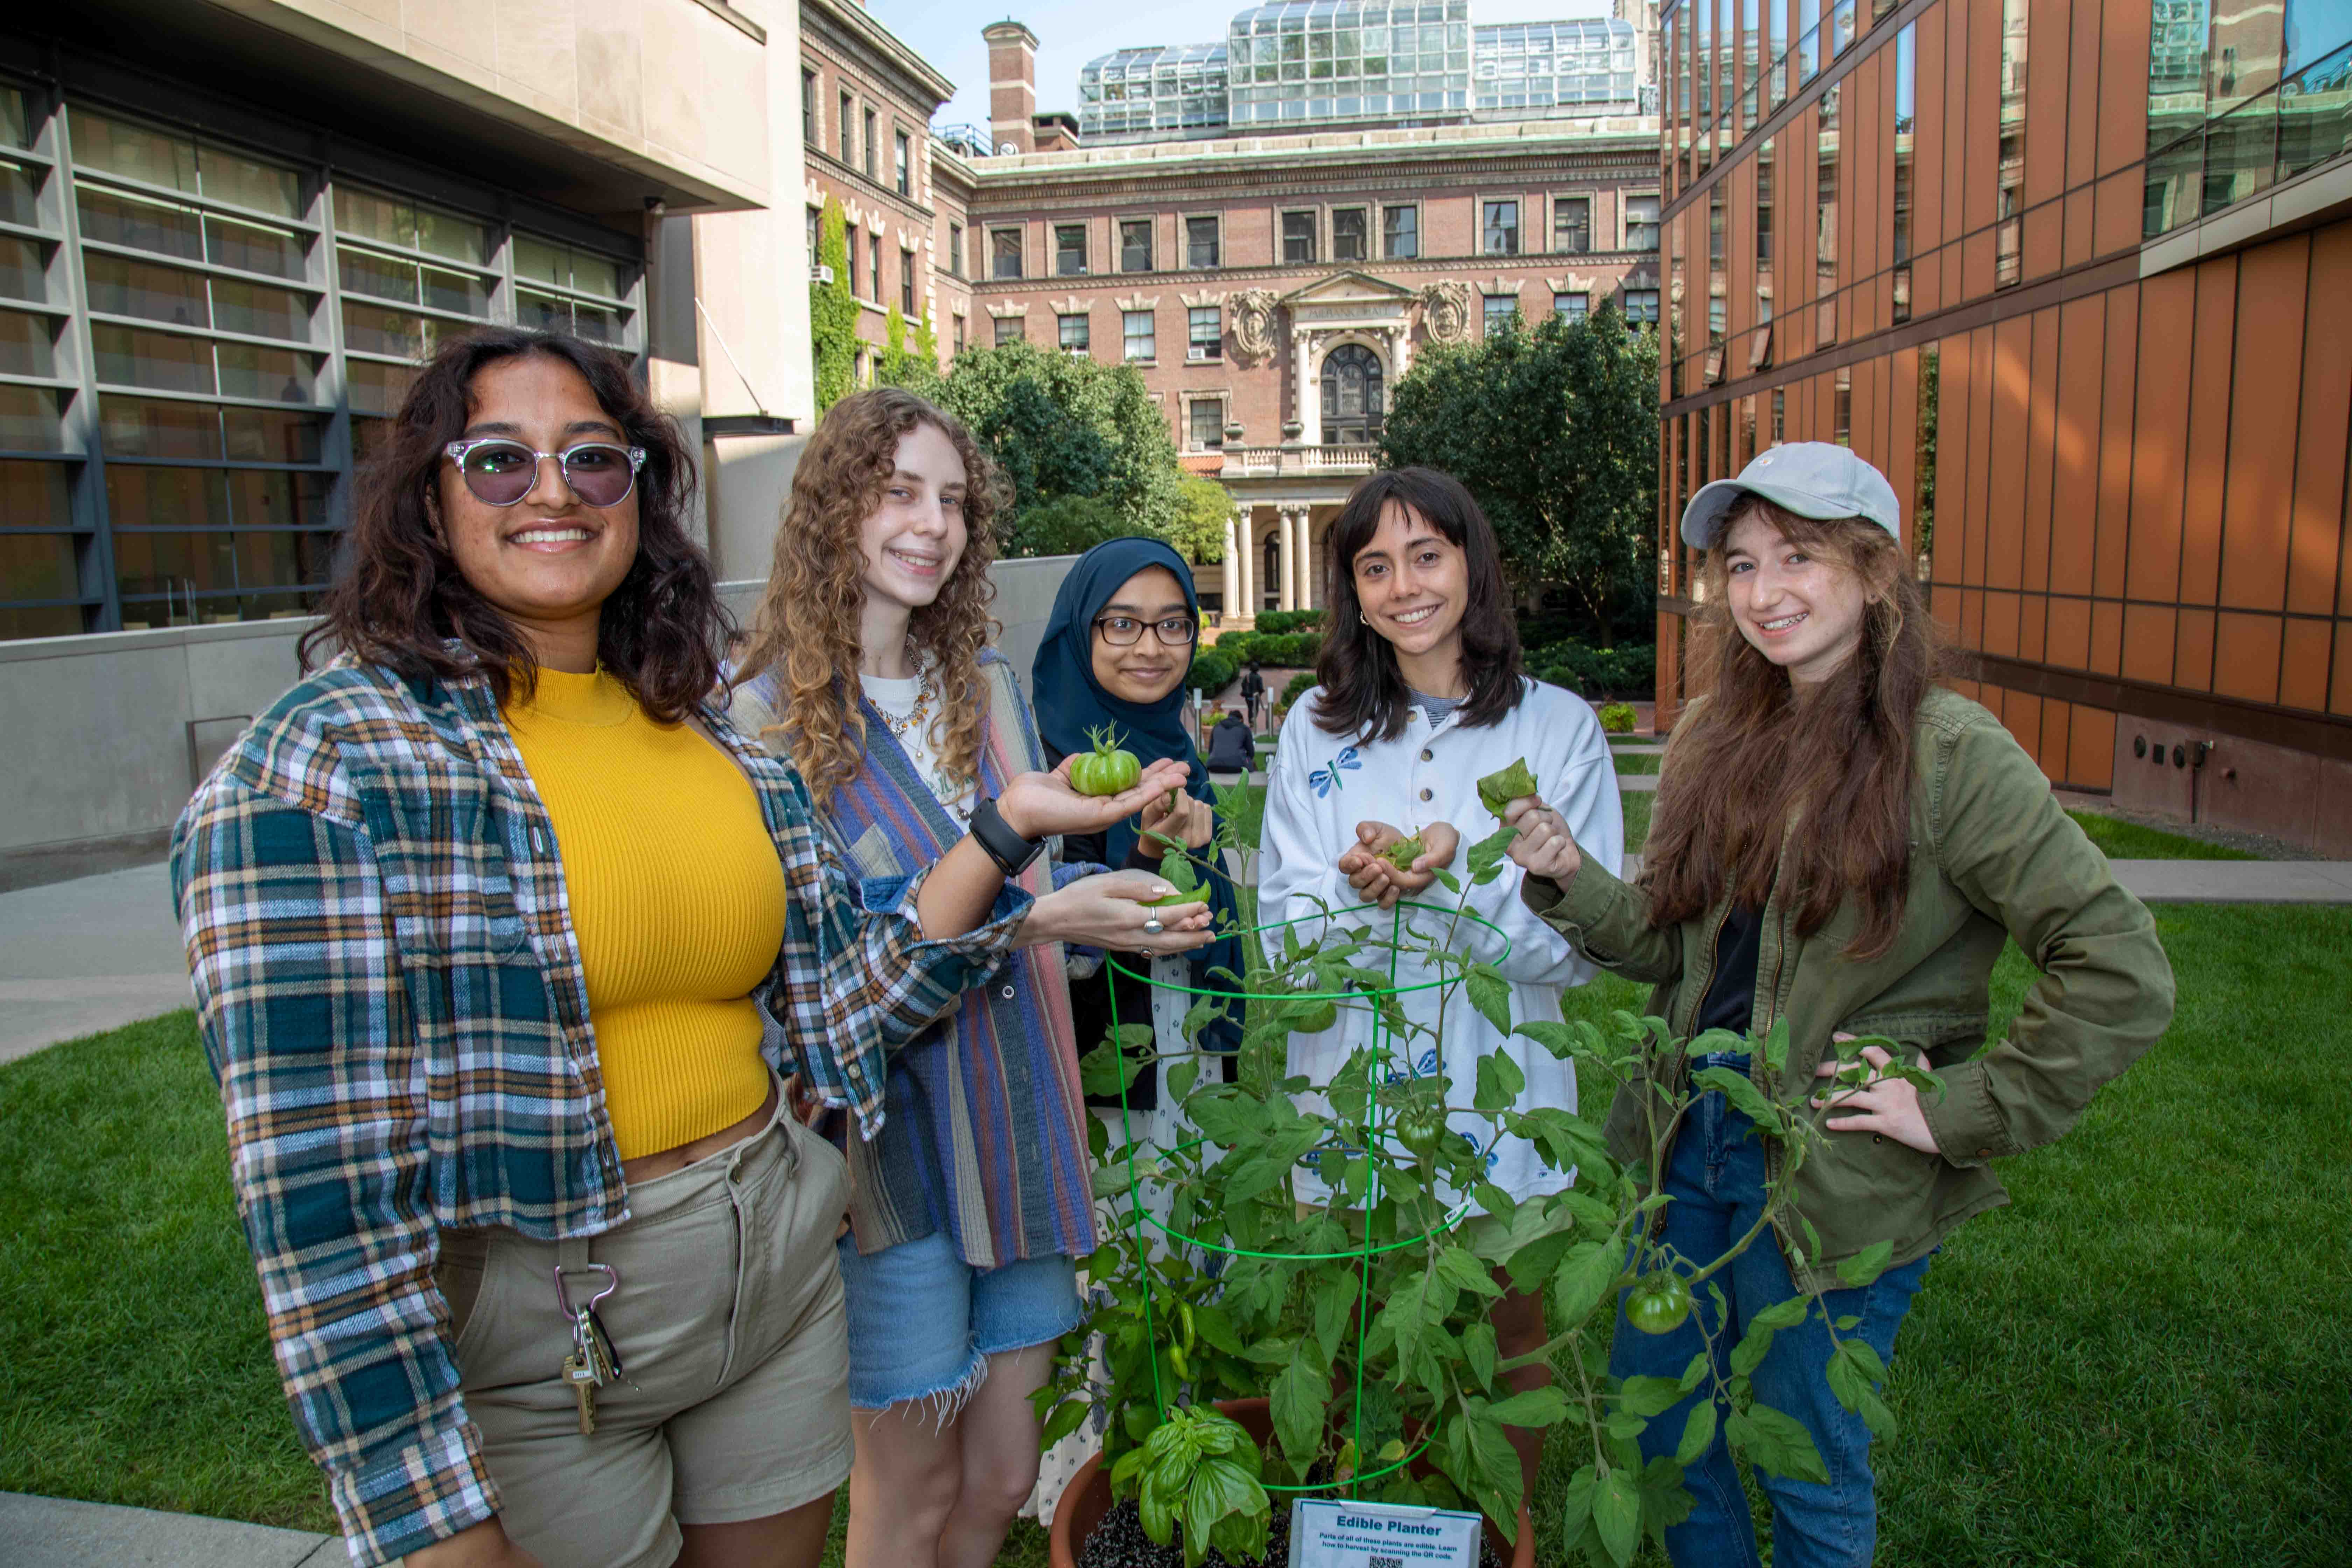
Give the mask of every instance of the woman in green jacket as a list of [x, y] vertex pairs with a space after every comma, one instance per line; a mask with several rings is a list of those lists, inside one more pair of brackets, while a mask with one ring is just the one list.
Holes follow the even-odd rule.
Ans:
[[[1509, 804], [1526, 901], [1596, 963], [1656, 986], [1649, 1009], [1685, 1038], [1716, 1028], [1759, 1037], [1785, 1017], [1790, 1044], [1784, 1072], [1738, 1052], [1682, 1059], [1677, 1075], [1726, 1065], [1781, 1102], [1805, 1101], [1827, 1142], [1797, 1170], [1794, 1205], [1821, 1238], [1798, 1280], [1780, 1247], [1753, 1246], [1717, 1275], [1729, 1310], [1719, 1321], [1713, 1302], [1664, 1335], [1630, 1331], [1621, 1307], [1611, 1372], [1677, 1378], [1707, 1342], [1727, 1353], [1757, 1315], [1810, 1285], [1885, 1361], [1936, 1247], [1961, 1220], [2008, 1201], [1988, 1162], [2053, 1141], [2164, 1030], [2173, 1008], [2172, 975], [2149, 916], [2053, 798], [2043, 774], [1990, 712], [1934, 683], [1935, 637], [1900, 545], [1896, 498], [1883, 475], [1843, 447], [1809, 443], [1773, 447], [1735, 479], [1702, 487], [1682, 518], [1682, 539], [1706, 552], [1704, 611], [1716, 634], [1711, 693], [1687, 709], [1664, 762], [1643, 868], [1630, 886], [1584, 860], [1559, 816], [1532, 795]], [[1779, 1333], [1751, 1379], [1756, 1400], [1798, 1417], [1823, 1458], [1826, 1485], [1759, 1471], [1773, 1507], [1777, 1568], [1869, 1564], [1875, 1542], [1868, 1429], [1833, 1397], [1822, 1374], [1832, 1343], [1818, 1317]], [[1695, 1103], [1665, 1152], [1667, 1203], [1652, 1235], [1688, 1271], [1721, 1258], [1757, 1221], [1779, 1159], [1719, 1091]], [[1760, 1560], [1737, 1469], [1721, 1436], [1685, 1475], [1696, 1507], [1665, 1538], [1675, 1563], [1740, 1568]], [[1924, 1094], [1868, 1047], [1869, 1080], [1840, 1089], [1835, 1041], [1871, 1035], [1894, 1038], [1942, 1077], [1943, 1092]], [[2004, 1039], [1983, 1052], [1992, 964], [2012, 938], [2041, 973]], [[1612, 1153], [1627, 1163], [1650, 1159], [1647, 1096], [1683, 1089], [1679, 1082], [1622, 1089], [1609, 1117]], [[1880, 1240], [1893, 1241], [1892, 1265], [1866, 1288], [1836, 1289], [1835, 1266]], [[1687, 1415], [1680, 1406], [1648, 1423], [1644, 1454], [1673, 1453]]]

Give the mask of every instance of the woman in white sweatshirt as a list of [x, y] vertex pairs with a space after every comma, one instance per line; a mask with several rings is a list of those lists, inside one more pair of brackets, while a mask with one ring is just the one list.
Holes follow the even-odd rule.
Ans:
[[[1622, 821], [1612, 762], [1593, 710], [1579, 696], [1526, 679], [1495, 533], [1467, 489], [1435, 469], [1410, 468], [1372, 475], [1356, 487], [1330, 530], [1324, 600], [1330, 624], [1317, 669], [1319, 684], [1290, 710], [1270, 772], [1261, 847], [1258, 921], [1294, 921], [1301, 942], [1318, 934], [1321, 910], [1387, 935], [1385, 910], [1402, 899], [1450, 909], [1457, 896], [1434, 884], [1436, 870], [1452, 868], [1473, 911], [1497, 930], [1464, 920], [1455, 926], [1455, 949], [1496, 964], [1512, 983], [1512, 1018], [1559, 1018], [1560, 993], [1597, 972], [1522, 904], [1516, 865], [1482, 888], [1469, 885], [1465, 848], [1502, 826], [1479, 800], [1476, 780], [1524, 758], [1544, 799], [1573, 824], [1578, 844], [1614, 869], [1622, 865]], [[1518, 1065], [1527, 1083], [1517, 1108], [1576, 1107], [1574, 1068], [1524, 1037], [1500, 1037], [1455, 985], [1443, 1009], [1444, 1068], [1460, 1102], [1468, 1100], [1478, 1057], [1500, 1048]], [[1331, 1030], [1292, 1037], [1289, 1071], [1324, 1083], [1372, 1037], [1370, 1011], [1348, 1007]], [[1523, 1140], [1505, 1137], [1487, 1154], [1487, 1179], [1517, 1201], [1568, 1186]], [[1535, 1350], [1546, 1339], [1540, 1294], [1511, 1294], [1492, 1313], [1502, 1357]], [[1389, 1065], [1391, 1077], [1434, 1075], [1441, 1066], [1427, 1037], [1419, 1037]], [[1440, 992], [1431, 988], [1400, 997], [1408, 1017], [1434, 1030], [1441, 1023]], [[1512, 1429], [1531, 1496], [1541, 1431]], [[1401, 870], [1384, 857], [1390, 845], [1418, 833], [1424, 851]], [[1301, 1172], [1300, 1195], [1319, 1203], [1328, 1195], [1318, 1180]], [[1515, 1385], [1539, 1386], [1549, 1375], [1538, 1367], [1512, 1374]], [[1466, 1113], [1455, 1118], [1460, 1131], [1488, 1135], [1489, 1124]], [[1400, 970], [1400, 984], [1437, 977]], [[1269, 952], [1281, 952], [1281, 932], [1268, 930]], [[1423, 931], [1443, 930], [1440, 920], [1417, 916]]]

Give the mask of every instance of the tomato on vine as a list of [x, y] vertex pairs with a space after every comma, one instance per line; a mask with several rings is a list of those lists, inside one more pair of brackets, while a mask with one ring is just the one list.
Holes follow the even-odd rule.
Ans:
[[1630, 1289], [1623, 1307], [1628, 1320], [1636, 1330], [1651, 1335], [1666, 1334], [1681, 1325], [1689, 1315], [1693, 1300], [1687, 1283], [1677, 1274], [1664, 1270], [1642, 1276]]
[[1448, 1135], [1449, 1130], [1443, 1111], [1433, 1107], [1416, 1105], [1406, 1109], [1400, 1115], [1395, 1126], [1395, 1134], [1399, 1142], [1418, 1160], [1426, 1163], [1433, 1162]]
[[1141, 765], [1135, 753], [1119, 748], [1118, 731], [1113, 728], [1087, 731], [1094, 743], [1092, 751], [1077, 753], [1072, 760], [1069, 777], [1073, 790], [1085, 796], [1107, 796], [1118, 795], [1134, 786], [1140, 778]]

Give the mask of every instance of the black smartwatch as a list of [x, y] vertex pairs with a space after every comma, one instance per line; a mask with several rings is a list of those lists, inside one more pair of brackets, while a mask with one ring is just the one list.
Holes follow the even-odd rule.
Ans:
[[981, 798], [971, 816], [970, 833], [1008, 879], [1015, 877], [1034, 860], [1045, 845], [1043, 839], [1026, 839], [1004, 822], [992, 796]]

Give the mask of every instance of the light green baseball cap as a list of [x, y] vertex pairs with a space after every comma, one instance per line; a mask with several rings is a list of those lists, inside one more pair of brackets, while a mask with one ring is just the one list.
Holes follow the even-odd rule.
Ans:
[[1683, 513], [1679, 532], [1685, 544], [1698, 551], [1712, 548], [1727, 516], [1745, 495], [1757, 495], [1802, 517], [1818, 520], [1860, 517], [1874, 522], [1900, 541], [1899, 508], [1895, 489], [1882, 473], [1846, 447], [1832, 443], [1799, 442], [1776, 446], [1757, 456], [1736, 478], [1713, 481], [1698, 489]]

